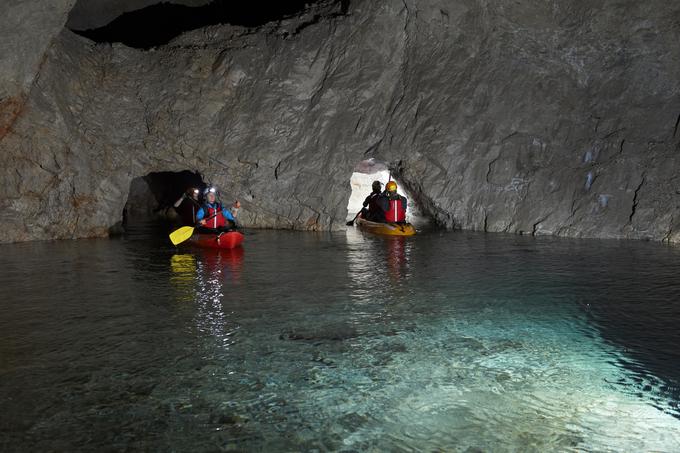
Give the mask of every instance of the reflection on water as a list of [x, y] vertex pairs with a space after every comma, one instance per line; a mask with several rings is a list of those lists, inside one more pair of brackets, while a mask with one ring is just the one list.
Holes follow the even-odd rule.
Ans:
[[347, 234], [347, 243], [349, 247], [347, 254], [350, 278], [354, 281], [361, 282], [371, 281], [375, 285], [377, 280], [384, 284], [392, 287], [409, 285], [409, 261], [414, 239], [413, 237], [392, 237], [372, 236], [350, 229]]
[[[170, 257], [170, 266], [172, 273], [171, 281], [175, 283], [179, 288], [192, 288], [192, 295], [196, 295], [192, 283], [202, 282], [205, 288], [206, 286], [217, 289], [226, 284], [239, 282], [241, 275], [245, 250], [241, 247], [229, 250], [213, 250], [207, 249], [195, 250], [190, 253], [179, 251]], [[197, 294], [203, 294], [202, 290]]]
[[232, 344], [231, 338], [236, 328], [236, 324], [230, 315], [224, 311], [222, 302], [224, 298], [231, 296], [229, 286], [239, 283], [243, 263], [244, 251], [242, 247], [228, 250], [219, 250], [203, 249], [197, 250], [193, 253], [176, 253], [171, 256], [170, 265], [172, 272], [171, 281], [177, 289], [175, 293], [179, 301], [187, 303], [193, 303], [196, 309], [196, 331], [203, 335], [209, 335], [219, 340], [224, 348]]
[[350, 229], [345, 235], [262, 231], [249, 234], [244, 249], [217, 251], [172, 246], [146, 231], [115, 241], [95, 240], [1, 246], [0, 316], [0, 451], [109, 449], [113, 450], [404, 451], [680, 451], [678, 330], [680, 250], [657, 244], [562, 240], [494, 235], [424, 233], [412, 238], [381, 238]]

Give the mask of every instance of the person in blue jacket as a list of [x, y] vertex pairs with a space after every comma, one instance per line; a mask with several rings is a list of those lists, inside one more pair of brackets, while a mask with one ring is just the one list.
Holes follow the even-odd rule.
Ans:
[[205, 190], [205, 202], [197, 212], [195, 217], [198, 219], [201, 230], [208, 232], [223, 231], [233, 229], [236, 225], [235, 220], [230, 210], [224, 207], [217, 199], [217, 193], [216, 188], [212, 187]]

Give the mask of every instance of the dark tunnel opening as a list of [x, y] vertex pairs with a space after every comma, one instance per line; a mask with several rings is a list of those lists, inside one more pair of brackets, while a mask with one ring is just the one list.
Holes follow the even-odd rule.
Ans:
[[153, 172], [141, 177], [134, 178], [131, 182], [128, 198], [124, 209], [122, 225], [126, 230], [141, 225], [152, 223], [185, 223], [182, 218], [183, 214], [181, 207], [176, 208], [175, 203], [180, 200], [183, 194], [193, 190], [203, 191], [207, 185], [199, 173], [186, 170], [178, 172]]
[[214, 0], [205, 6], [188, 6], [164, 2], [133, 11], [124, 13], [106, 25], [98, 28], [83, 30], [71, 29], [76, 33], [99, 43], [108, 43], [119, 42], [134, 48], [146, 49], [166, 44], [176, 37], [185, 32], [212, 25], [227, 24], [255, 28], [271, 22], [285, 19], [302, 13], [315, 4], [338, 5], [340, 14], [345, 14], [349, 5], [349, 0], [292, 0], [276, 2], [268, 2], [261, 0], [252, 0], [245, 2], [236, 2], [232, 0]]

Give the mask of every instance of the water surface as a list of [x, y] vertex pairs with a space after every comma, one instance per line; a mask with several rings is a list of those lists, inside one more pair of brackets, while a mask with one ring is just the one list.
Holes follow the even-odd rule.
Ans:
[[31, 243], [0, 246], [0, 451], [35, 451], [150, 450], [163, 451], [680, 451], [680, 335], [676, 326], [680, 318], [680, 249], [653, 243], [573, 240], [496, 235], [427, 232], [413, 238], [395, 240], [364, 235], [353, 230], [339, 234], [251, 231], [242, 250], [227, 253], [173, 247], [152, 231], [140, 230], [121, 239]]

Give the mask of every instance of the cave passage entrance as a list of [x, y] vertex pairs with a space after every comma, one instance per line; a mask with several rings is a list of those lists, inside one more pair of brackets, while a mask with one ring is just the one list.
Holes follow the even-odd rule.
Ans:
[[158, 223], [174, 222], [179, 221], [180, 212], [173, 205], [181, 198], [182, 194], [192, 189], [196, 189], [202, 192], [207, 186], [199, 173], [186, 170], [178, 172], [153, 172], [141, 177], [137, 177], [131, 181], [128, 198], [123, 213], [123, 227], [127, 229], [132, 226], [153, 222]]
[[407, 198], [407, 211], [406, 213], [407, 221], [417, 226], [423, 225], [428, 223], [428, 219], [423, 215], [413, 196], [408, 192], [400, 181], [392, 176], [386, 163], [371, 158], [366, 160], [361, 161], [355, 168], [350, 179], [351, 193], [348, 203], [347, 221], [352, 220], [358, 212], [362, 209], [362, 205], [365, 199], [372, 191], [372, 183], [377, 180], [381, 182], [383, 191], [385, 185], [390, 179], [396, 182], [398, 186], [397, 192]]

